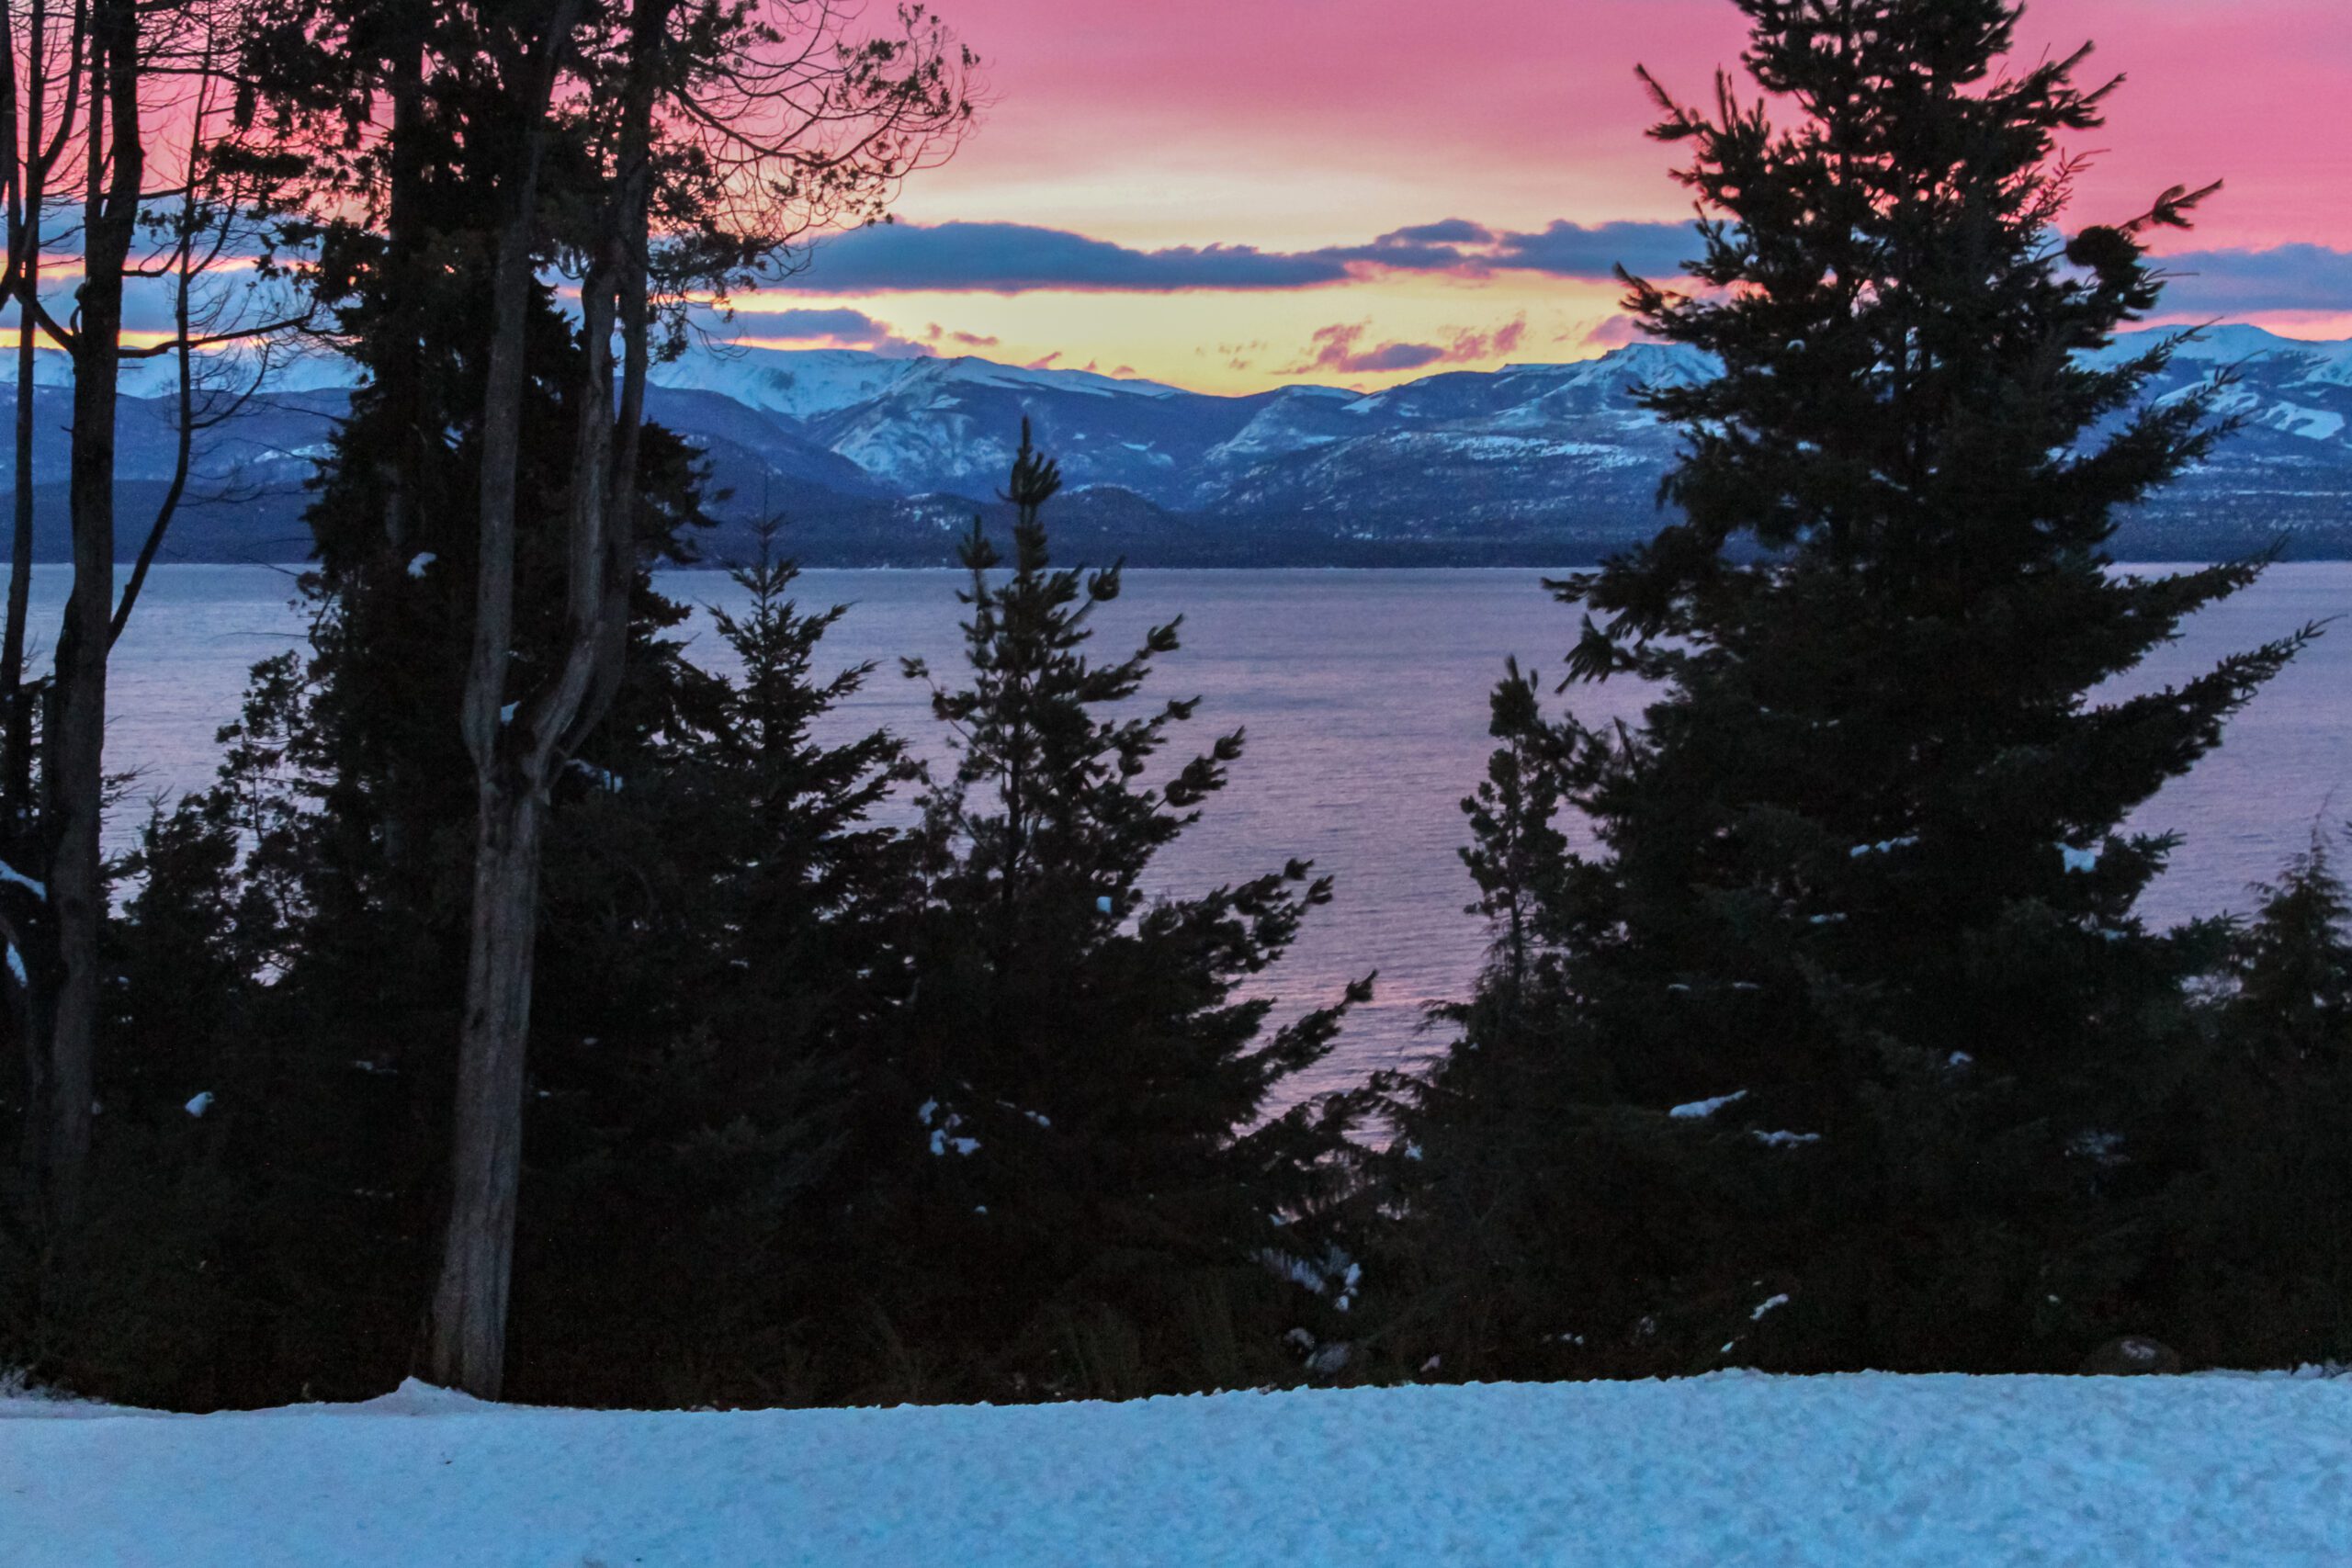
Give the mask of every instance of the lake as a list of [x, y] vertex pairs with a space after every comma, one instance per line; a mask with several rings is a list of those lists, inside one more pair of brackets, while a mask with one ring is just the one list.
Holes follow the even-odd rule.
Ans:
[[[1350, 978], [1379, 971], [1375, 1002], [1357, 1014], [1321, 1078], [1336, 1085], [1436, 1044], [1420, 1025], [1429, 1003], [1463, 995], [1477, 970], [1486, 933], [1463, 908], [1473, 891], [1455, 852], [1466, 838], [1458, 804], [1483, 773], [1487, 694], [1506, 655], [1555, 672], [1576, 628], [1572, 613], [1552, 603], [1533, 570], [1139, 570], [1098, 623], [1109, 654], [1153, 622], [1184, 615], [1183, 650], [1166, 660], [1148, 694], [1202, 696], [1196, 739], [1244, 726], [1249, 747], [1203, 822], [1166, 855], [1149, 886], [1179, 893], [1261, 874], [1299, 855], [1337, 878], [1336, 897], [1267, 983], [1290, 1010], [1332, 998]], [[2352, 693], [2352, 630], [2323, 639], [2233, 723], [2224, 746], [2144, 808], [2139, 825], [2181, 831], [2187, 840], [2145, 906], [2159, 919], [2248, 907], [2247, 883], [2272, 874], [2321, 822], [2351, 816]], [[213, 768], [213, 731], [235, 714], [248, 667], [301, 639], [292, 572], [262, 567], [160, 567], [115, 655], [108, 767], [143, 771], [120, 831], [141, 813], [137, 798], [203, 784]], [[956, 572], [810, 571], [800, 581], [802, 602], [852, 606], [827, 646], [829, 664], [882, 661], [869, 686], [837, 719], [841, 730], [887, 725], [939, 754], [924, 689], [899, 676], [896, 659], [917, 654], [952, 676], [958, 640]], [[2226, 653], [2352, 610], [2352, 562], [2275, 568], [2256, 588], [2200, 616], [2134, 678], [2134, 686], [2177, 679]], [[1591, 715], [1635, 716], [1642, 693], [1622, 682], [1557, 697]], [[668, 574], [664, 591], [697, 604], [737, 603], [741, 595], [721, 574]], [[62, 602], [66, 571], [35, 569], [35, 635], [45, 646]], [[694, 637], [697, 653], [724, 667], [723, 650], [703, 623]]]

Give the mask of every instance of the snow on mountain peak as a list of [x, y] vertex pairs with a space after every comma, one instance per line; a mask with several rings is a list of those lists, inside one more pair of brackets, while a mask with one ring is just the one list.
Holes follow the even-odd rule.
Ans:
[[1687, 381], [1709, 378], [1719, 373], [1719, 363], [1710, 355], [1685, 345], [1657, 343], [1636, 343], [1615, 348], [1595, 358], [1560, 362], [1520, 362], [1504, 365], [1497, 376], [1555, 378], [1578, 386], [1627, 375], [1645, 380]]
[[678, 360], [653, 367], [648, 378], [655, 385], [675, 389], [716, 392], [754, 408], [804, 420], [854, 406], [887, 392], [928, 360], [888, 357], [855, 349], [781, 350], [745, 345], [694, 345]]
[[1136, 396], [1161, 398], [1182, 395], [1180, 389], [1142, 379], [1114, 377], [1090, 370], [1011, 366], [975, 356], [957, 356], [915, 361], [917, 368], [910, 373], [909, 379], [928, 379], [1008, 388], [1033, 387], [1094, 396]]
[[856, 348], [782, 349], [724, 344], [693, 346], [679, 360], [655, 368], [650, 379], [666, 388], [717, 392], [756, 408], [798, 420], [814, 420], [911, 387], [940, 387], [953, 384], [1037, 388], [1085, 395], [1164, 398], [1179, 395], [1178, 389], [1153, 382], [1106, 376], [1092, 371], [1013, 367], [974, 356], [885, 356]]

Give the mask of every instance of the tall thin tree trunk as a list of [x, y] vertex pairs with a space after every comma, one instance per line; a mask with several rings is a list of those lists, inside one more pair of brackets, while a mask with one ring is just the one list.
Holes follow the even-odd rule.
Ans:
[[[94, 1109], [95, 1048], [102, 998], [100, 942], [107, 907], [101, 841], [107, 669], [113, 601], [115, 441], [124, 275], [135, 227], [142, 173], [138, 103], [136, 0], [96, 0], [92, 17], [91, 192], [85, 221], [85, 272], [74, 351], [74, 424], [70, 471], [74, 579], [60, 642], [44, 773], [52, 849], [50, 880], [60, 969], [47, 1067], [40, 1161], [50, 1222], [58, 1232], [70, 1231], [77, 1217], [85, 1182]], [[102, 140], [108, 159], [102, 167], [97, 155]]]
[[439, 1384], [495, 1399], [503, 1384], [506, 1325], [521, 1162], [522, 1114], [537, 904], [542, 803], [537, 792], [517, 777], [503, 788], [483, 787], [479, 805], [471, 939], [453, 1139], [452, 1195], [441, 1272], [434, 1301], [430, 1375]]
[[519, 1181], [526, 1049], [536, 946], [541, 825], [554, 771], [596, 680], [603, 633], [605, 548], [613, 423], [609, 389], [614, 286], [609, 269], [593, 267], [582, 288], [588, 364], [578, 404], [568, 570], [568, 645], [555, 682], [529, 702], [512, 704], [487, 741], [492, 765], [480, 771], [474, 897], [459, 1061], [450, 1213], [434, 1313], [433, 1373], [436, 1382], [492, 1399], [503, 1385], [504, 1331]]
[[520, 1153], [523, 1042], [528, 1022], [530, 934], [536, 928], [537, 802], [514, 773], [505, 694], [512, 659], [514, 513], [526, 315], [529, 310], [531, 198], [519, 190], [503, 227], [493, 280], [493, 324], [483, 421], [475, 625], [461, 722], [479, 780], [476, 860], [466, 998], [460, 1032], [449, 1202], [441, 1270], [433, 1303], [430, 1371], [436, 1383], [495, 1399], [503, 1383], [504, 1326]]
[[[190, 299], [194, 280], [192, 218], [185, 212], [180, 216], [183, 228], [175, 273], [174, 326], [177, 341], [175, 356], [175, 412], [176, 423], [174, 468], [164, 496], [145, 535], [113, 613], [109, 628], [109, 646], [122, 636], [183, 498], [191, 472], [196, 421], [194, 392], [194, 355]], [[195, 154], [191, 154], [190, 190], [195, 185]]]
[[478, 786], [477, 842], [466, 998], [460, 1029], [449, 1201], [440, 1273], [433, 1299], [428, 1365], [435, 1382], [489, 1399], [503, 1387], [505, 1328], [520, 1160], [525, 1062], [537, 922], [538, 858], [547, 757], [553, 750], [554, 734], [539, 723], [539, 703], [519, 726], [506, 696], [513, 656], [515, 508], [538, 179], [553, 81], [577, 17], [577, 4], [565, 3], [551, 17], [520, 116], [523, 141], [508, 182], [492, 278], [492, 326], [481, 425], [475, 622], [460, 719]]
[[30, 813], [32, 711], [24, 680], [31, 569], [35, 540], [33, 444], [36, 433], [35, 388], [38, 331], [28, 301], [38, 292], [39, 231], [35, 222], [27, 251], [17, 332], [11, 574], [4, 634], [0, 634], [0, 723], [5, 723], [5, 777], [0, 777], [0, 805], [4, 803], [12, 836]]
[[0, 832], [12, 845], [20, 838], [32, 815], [31, 784], [32, 705], [24, 680], [34, 535], [36, 321], [47, 167], [40, 144], [46, 129], [46, 0], [32, 0], [28, 14], [22, 95], [26, 106], [22, 135], [12, 149], [20, 166], [10, 242], [17, 261], [17, 325], [11, 573], [4, 633], [0, 633]]
[[[17, 325], [10, 576], [0, 642], [0, 855], [33, 863], [31, 755], [34, 730], [31, 690], [25, 680], [34, 535], [34, 441], [38, 328], [33, 305], [38, 297], [46, 165], [38, 153], [46, 125], [46, 2], [32, 0], [27, 23], [23, 77], [16, 79], [14, 16], [0, 48], [9, 51], [9, 252], [14, 265]], [[28, 1116], [37, 1117], [46, 1099], [47, 987], [35, 985], [35, 975], [47, 976], [50, 919], [44, 901], [28, 899], [19, 885], [5, 911], [6, 940], [18, 957], [9, 978], [0, 980], [10, 999], [5, 1016], [11, 1043], [20, 1054]], [[37, 1124], [28, 1120], [19, 1154], [37, 1177], [41, 1157]], [[21, 132], [17, 125], [18, 97], [25, 103]]]
[[[374, 539], [345, 568], [350, 580], [332, 585], [345, 620], [344, 636], [355, 649], [390, 644], [404, 605], [421, 591], [407, 574], [424, 509], [428, 454], [439, 452], [444, 420], [427, 414], [423, 320], [431, 270], [420, 262], [425, 240], [422, 198], [425, 169], [424, 106], [429, 0], [385, 0], [387, 46], [381, 70], [390, 123], [384, 147], [386, 197], [379, 272], [381, 314], [370, 365], [374, 400], [390, 438], [375, 465], [380, 521]], [[382, 797], [388, 807], [379, 825], [382, 859], [398, 886], [432, 870], [416, 866], [415, 847], [431, 838], [406, 782], [411, 770], [397, 749], [368, 762], [384, 770]]]
[[384, 261], [392, 349], [377, 367], [379, 394], [392, 420], [397, 446], [380, 471], [384, 491], [383, 550], [390, 563], [398, 565], [410, 545], [420, 488], [421, 448], [424, 442], [422, 388], [424, 376], [421, 321], [424, 279], [419, 262], [423, 242], [420, 209], [423, 180], [424, 23], [421, 0], [401, 0], [389, 79], [390, 116]]

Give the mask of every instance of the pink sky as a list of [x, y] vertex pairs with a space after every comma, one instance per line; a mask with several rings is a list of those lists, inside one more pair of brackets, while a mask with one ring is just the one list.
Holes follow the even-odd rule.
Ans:
[[[1687, 217], [1667, 150], [1640, 134], [1651, 117], [1632, 72], [1643, 62], [1685, 96], [1705, 92], [1714, 67], [1736, 64], [1743, 19], [1724, 0], [940, 0], [940, 9], [985, 59], [991, 103], [978, 133], [949, 165], [919, 177], [899, 208], [906, 222], [1028, 224], [1141, 250], [1234, 244], [1285, 253], [1361, 244], [1399, 228], [1458, 217], [1498, 231]], [[2019, 30], [2022, 60], [2096, 39], [2095, 70], [2127, 74], [2075, 215], [2084, 221], [2131, 215], [2167, 184], [2224, 178], [2227, 187], [2181, 249], [2256, 251], [2290, 244], [2352, 254], [2352, 5], [2343, 0], [2037, 0]], [[1315, 350], [1335, 328], [1361, 347], [1425, 345], [1460, 365], [1588, 355], [1615, 291], [1594, 279], [1499, 271], [1482, 276], [1380, 274], [1307, 288], [1200, 289], [898, 288], [862, 292], [826, 282], [824, 255], [808, 281], [821, 298], [765, 298], [761, 306], [851, 308], [904, 341], [995, 338], [991, 357], [1121, 368], [1217, 390], [1249, 390], [1306, 378], [1376, 385], [1411, 372], [1316, 373]], [[2299, 309], [2217, 309], [2302, 335], [2352, 335], [2352, 259], [2305, 251], [2296, 257]], [[763, 336], [759, 312], [745, 312], [741, 331]]]

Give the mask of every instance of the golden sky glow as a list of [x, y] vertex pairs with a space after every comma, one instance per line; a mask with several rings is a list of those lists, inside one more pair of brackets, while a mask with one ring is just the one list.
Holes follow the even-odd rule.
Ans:
[[[948, 165], [918, 176], [898, 208], [908, 223], [1019, 223], [1151, 253], [1170, 246], [1249, 246], [1283, 254], [1365, 243], [1406, 227], [1457, 217], [1493, 231], [1542, 231], [1548, 223], [1679, 222], [1689, 208], [1668, 175], [1671, 152], [1641, 135], [1651, 116], [1632, 73], [1645, 62], [1684, 96], [1705, 93], [1714, 67], [1736, 63], [1741, 17], [1725, 0], [1462, 0], [1438, 10], [1419, 0], [1200, 0], [1183, 6], [1078, 0], [944, 0], [941, 8], [984, 58], [991, 102], [978, 132]], [[2305, 336], [2352, 336], [2352, 6], [2324, 0], [2037, 0], [2019, 32], [2025, 60], [2096, 39], [2095, 70], [2128, 74], [2076, 209], [2084, 221], [2131, 215], [2167, 184], [2226, 178], [2227, 189], [2178, 249], [2241, 253], [2299, 245], [2252, 283], [2210, 275], [2201, 286], [2216, 312]], [[949, 287], [861, 291], [819, 254], [807, 278], [743, 304], [741, 336], [797, 344], [859, 341], [857, 336], [777, 337], [771, 329], [787, 310], [856, 310], [887, 331], [868, 343], [1134, 373], [1205, 390], [1247, 392], [1304, 379], [1374, 387], [1442, 367], [1589, 355], [1616, 292], [1599, 280], [1498, 269], [1481, 277], [1362, 267], [1347, 280], [1274, 288], [1035, 289], [1012, 294]], [[1316, 344], [1352, 330], [1357, 351], [1411, 344], [1449, 357], [1396, 369], [1306, 372]]]

